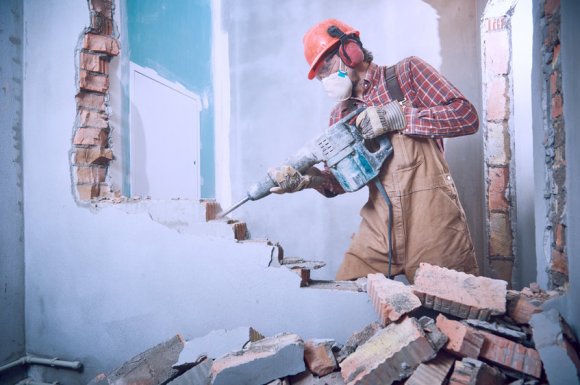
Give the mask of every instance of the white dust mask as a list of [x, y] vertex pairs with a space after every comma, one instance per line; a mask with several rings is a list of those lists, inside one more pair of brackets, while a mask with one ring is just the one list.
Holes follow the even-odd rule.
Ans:
[[328, 96], [338, 101], [343, 101], [349, 98], [352, 94], [352, 82], [348, 76], [346, 69], [344, 70], [340, 69], [343, 63], [341, 62], [338, 71], [322, 79], [322, 84]]

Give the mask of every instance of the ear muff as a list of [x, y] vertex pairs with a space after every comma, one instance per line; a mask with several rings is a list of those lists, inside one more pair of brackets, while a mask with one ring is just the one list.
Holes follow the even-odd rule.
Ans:
[[338, 53], [343, 63], [352, 68], [356, 67], [364, 61], [364, 54], [359, 42], [358, 41], [349, 39], [340, 45]]
[[345, 34], [341, 29], [334, 25], [331, 25], [327, 30], [328, 34], [333, 37], [338, 38], [340, 42], [338, 53], [343, 63], [349, 67], [353, 68], [363, 62], [364, 58], [364, 53], [362, 49], [362, 45], [356, 33]]

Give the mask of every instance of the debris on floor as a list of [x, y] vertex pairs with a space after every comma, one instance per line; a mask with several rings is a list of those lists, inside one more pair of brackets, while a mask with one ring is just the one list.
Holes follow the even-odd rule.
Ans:
[[290, 332], [265, 337], [251, 327], [214, 331], [203, 337], [185, 341], [178, 335], [134, 357], [110, 374], [99, 374], [89, 385], [361, 385], [393, 384], [420, 385], [537, 385], [567, 383], [577, 383], [580, 366], [578, 342], [557, 310], [543, 310], [543, 303], [560, 295], [556, 291], [546, 292], [533, 285], [520, 291], [508, 290], [506, 281], [475, 276], [427, 264], [420, 264], [413, 286], [393, 281], [380, 274], [372, 274], [356, 284], [367, 292], [379, 319], [353, 334], [343, 345], [331, 339], [304, 339]]

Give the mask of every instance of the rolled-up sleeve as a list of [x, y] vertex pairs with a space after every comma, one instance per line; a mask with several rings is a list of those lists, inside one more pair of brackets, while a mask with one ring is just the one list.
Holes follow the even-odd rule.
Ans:
[[406, 103], [403, 107], [407, 125], [403, 132], [408, 135], [423, 136], [434, 138], [445, 138], [472, 134], [478, 131], [479, 125], [478, 113], [472, 103], [468, 101], [460, 91], [430, 65], [418, 57], [411, 57], [400, 63], [399, 74], [402, 89], [409, 90], [407, 93], [410, 103]]

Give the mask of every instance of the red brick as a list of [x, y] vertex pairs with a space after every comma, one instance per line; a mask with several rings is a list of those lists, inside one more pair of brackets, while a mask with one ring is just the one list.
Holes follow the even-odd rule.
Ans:
[[566, 226], [560, 223], [556, 225], [555, 236], [555, 243], [556, 249], [562, 251], [564, 250], [565, 242], [565, 238]]
[[485, 331], [480, 330], [477, 332], [484, 336], [484, 342], [480, 352], [479, 358], [500, 366], [520, 372], [537, 378], [541, 378], [542, 368], [542, 363], [539, 353], [534, 349], [528, 348], [523, 345]]
[[83, 166], [79, 167], [76, 167], [77, 181], [78, 184], [98, 184], [104, 182], [106, 177], [107, 168], [103, 167], [91, 166]]
[[505, 29], [507, 22], [506, 17], [502, 16], [501, 17], [491, 18], [487, 19], [486, 22], [487, 32], [496, 31], [502, 30]]
[[79, 128], [75, 133], [73, 140], [73, 144], [78, 145], [93, 145], [101, 147], [106, 147], [108, 143], [108, 130], [103, 128]]
[[562, 116], [563, 110], [563, 102], [561, 94], [557, 94], [552, 97], [551, 104], [551, 117], [555, 119], [561, 116]]
[[79, 121], [78, 123], [79, 127], [108, 128], [108, 118], [107, 114], [101, 112], [89, 110], [81, 108], [79, 111]]
[[433, 359], [423, 363], [418, 367], [405, 383], [405, 385], [441, 385], [446, 384], [446, 379], [452, 366], [455, 362], [455, 359], [449, 355], [444, 353], [440, 353]]
[[532, 299], [530, 299], [525, 296], [518, 293], [514, 293], [508, 297], [507, 315], [518, 324], [528, 324], [533, 314], [538, 313], [542, 311], [541, 307], [532, 303]]
[[118, 41], [114, 38], [107, 36], [99, 35], [90, 33], [86, 33], [84, 37], [83, 42], [83, 48], [90, 51], [105, 53], [112, 56], [116, 56], [120, 53]]
[[441, 314], [439, 314], [436, 321], [436, 325], [448, 338], [448, 340], [444, 347], [445, 350], [460, 357], [478, 358], [484, 342], [484, 337], [475, 329], [460, 322], [448, 319]]
[[508, 119], [509, 115], [509, 99], [507, 81], [505, 77], [501, 76], [492, 80], [488, 83], [487, 90], [485, 97], [487, 102], [487, 120], [491, 121], [504, 120]]
[[513, 256], [512, 245], [512, 238], [511, 224], [509, 214], [505, 213], [497, 213], [491, 212], [489, 219], [489, 254], [492, 256]]
[[509, 193], [509, 167], [499, 167], [497, 168], [489, 168], [489, 184], [488, 191], [489, 209], [494, 210], [507, 211], [509, 207], [508, 195]]
[[80, 68], [88, 71], [97, 72], [105, 74], [108, 74], [108, 62], [103, 56], [87, 52], [80, 52]]
[[556, 94], [557, 91], [559, 91], [559, 86], [558, 88], [559, 80], [559, 72], [557, 71], [553, 71], [550, 75], [550, 94], [552, 95]]
[[382, 274], [377, 273], [367, 275], [367, 290], [375, 309], [379, 315], [379, 320], [383, 326], [385, 326], [400, 319], [404, 315], [421, 306], [421, 302], [417, 296], [413, 294], [412, 288], [400, 282], [389, 279]]
[[507, 30], [503, 29], [503, 30], [491, 32], [484, 34], [486, 55], [485, 54], [486, 62], [486, 72], [493, 76], [496, 75], [504, 75], [508, 73], [509, 69], [510, 50], [509, 41], [509, 35]]
[[558, 11], [560, 6], [560, 0], [546, 0], [544, 7], [544, 11], [547, 16], [551, 16], [552, 15]]
[[87, 92], [79, 92], [76, 96], [76, 101], [78, 106], [81, 107], [98, 111], [103, 112], [105, 111], [105, 98], [104, 94], [91, 93]]
[[550, 263], [549, 270], [553, 271], [558, 272], [567, 276], [569, 274], [568, 269], [568, 259], [566, 253], [556, 250], [552, 250]]
[[415, 368], [424, 362], [436, 357], [436, 352], [417, 321], [413, 318], [408, 317], [399, 323], [394, 323], [379, 331], [340, 364], [342, 376], [347, 385], [365, 385], [388, 384], [405, 378], [411, 375]]
[[216, 219], [218, 214], [222, 211], [220, 204], [217, 201], [213, 200], [205, 200], [201, 202], [205, 210], [205, 220], [208, 221]]
[[247, 224], [244, 222], [233, 222], [232, 226], [234, 233], [234, 238], [239, 241], [244, 240], [248, 238]]
[[103, 75], [94, 74], [87, 71], [81, 69], [79, 73], [80, 77], [79, 82], [79, 87], [84, 90], [97, 92], [104, 93], [108, 91], [109, 87], [109, 79], [107, 76]]
[[103, 16], [102, 14], [96, 13], [92, 13], [91, 18], [91, 26], [90, 31], [95, 34], [103, 35], [108, 36], [112, 35], [114, 30], [113, 25], [113, 21], [111, 18]]
[[90, 9], [95, 12], [102, 14], [108, 17], [112, 18], [112, 14], [113, 4], [112, 0], [90, 0], [89, 3]]
[[461, 361], [456, 361], [454, 371], [449, 381], [449, 385], [503, 385], [505, 381], [505, 376], [496, 368], [474, 359], [466, 358]]
[[424, 263], [421, 263], [416, 273], [413, 288], [415, 293], [421, 301], [424, 307], [431, 308], [435, 310], [462, 318], [475, 318], [486, 320], [492, 315], [499, 315], [505, 313], [507, 286], [507, 282], [484, 277], [477, 277], [473, 275]]
[[339, 366], [332, 351], [333, 340], [319, 340], [313, 339], [304, 342], [304, 358], [307, 366], [311, 372], [318, 376], [324, 376], [334, 371]]
[[109, 161], [113, 159], [113, 154], [111, 149], [106, 148], [94, 147], [89, 148], [77, 148], [75, 152], [74, 160], [76, 165], [99, 164], [108, 164]]

